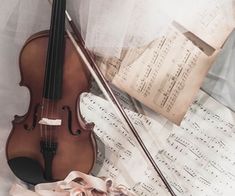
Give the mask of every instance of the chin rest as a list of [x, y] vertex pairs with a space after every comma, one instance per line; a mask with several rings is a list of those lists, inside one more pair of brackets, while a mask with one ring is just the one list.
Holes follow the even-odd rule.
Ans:
[[42, 168], [38, 161], [35, 160], [27, 157], [15, 157], [17, 158], [10, 159], [8, 162], [9, 165], [12, 170], [17, 177], [23, 181], [30, 184], [35, 185], [39, 183], [43, 183], [47, 182], [44, 177], [43, 169]]

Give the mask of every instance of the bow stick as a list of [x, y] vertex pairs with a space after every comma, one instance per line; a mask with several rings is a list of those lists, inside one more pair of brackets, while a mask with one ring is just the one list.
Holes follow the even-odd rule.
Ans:
[[117, 113], [120, 117], [125, 125], [131, 130], [145, 154], [148, 159], [161, 179], [172, 196], [176, 196], [170, 185], [164, 176], [154, 160], [152, 156], [143, 142], [141, 138], [135, 128], [133, 124], [122, 107], [117, 99], [113, 93], [110, 87], [102, 73], [93, 58], [91, 53], [86, 49], [85, 44], [78, 29], [67, 11], [66, 12], [66, 16], [70, 25], [71, 28], [78, 41], [75, 39], [68, 29], [66, 29], [66, 31], [68, 35], [76, 50], [82, 59], [101, 90], [112, 105]]

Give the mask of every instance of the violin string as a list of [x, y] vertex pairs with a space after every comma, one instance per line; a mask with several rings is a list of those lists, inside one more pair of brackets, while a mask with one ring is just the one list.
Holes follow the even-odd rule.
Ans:
[[[48, 103], [49, 101], [49, 100], [51, 88], [54, 88], [51, 86], [55, 84], [51, 84], [52, 82], [51, 78], [52, 76], [52, 68], [50, 69], [49, 84], [48, 90], [47, 94], [48, 92], [47, 98], [48, 96]], [[48, 127], [48, 131], [47, 129], [46, 134], [49, 132], [49, 146], [51, 146], [51, 127], [50, 125], [46, 126]], [[50, 105], [54, 103], [52, 102], [50, 102], [47, 106], [47, 114], [51, 113], [50, 112]], [[50, 30], [50, 34], [53, 33], [52, 29], [52, 25], [51, 23]], [[52, 0], [53, 2], [50, 2], [54, 4], [56, 3], [54, 2], [55, 0]], [[51, 13], [53, 13], [53, 5], [52, 8]], [[54, 63], [53, 65], [50, 61], [50, 66], [54, 65]], [[52, 108], [51, 115], [53, 112], [53, 105]], [[57, 7], [54, 9], [57, 10]], [[50, 39], [52, 37], [50, 36], [49, 36]], [[52, 17], [51, 15], [51, 19], [52, 21]], [[54, 91], [53, 89], [53, 93], [54, 95]], [[54, 36], [54, 35], [52, 36], [53, 38]], [[50, 118], [49, 115], [48, 118]], [[49, 44], [49, 39], [48, 42]], [[48, 48], [49, 50], [49, 47]]]
[[[53, 72], [54, 70], [54, 72], [52, 80], [50, 78], [50, 81], [52, 81], [52, 89], [49, 90], [52, 90], [52, 96], [51, 111], [50, 113], [54, 119], [55, 116], [53, 115], [57, 114], [57, 106], [55, 98], [56, 97], [55, 92], [56, 94], [56, 74], [54, 73], [57, 73], [57, 63], [55, 60], [58, 59], [58, 53], [54, 52], [55, 56], [53, 64], [50, 64], [54, 66]], [[52, 144], [52, 135], [54, 131], [55, 131], [53, 126], [49, 126], [49, 145], [51, 148]], [[55, 15], [56, 17], [62, 5], [62, 0], [60, 0], [57, 4], [56, 11]], [[53, 44], [54, 44], [52, 48], [57, 50], [59, 47], [59, 43], [54, 41]], [[60, 20], [55, 20], [56, 24], [54, 24], [55, 27], [59, 26]], [[59, 33], [55, 31], [55, 29], [54, 28], [54, 34], [53, 39], [56, 39], [56, 34]]]
[[[52, 95], [52, 97], [50, 97], [52, 100], [50, 104], [51, 108], [51, 111], [49, 106], [49, 114], [53, 115], [54, 113], [54, 106], [55, 90], [55, 75], [54, 73], [54, 78], [52, 75], [52, 70], [53, 70], [56, 72], [56, 63], [54, 62], [52, 63], [51, 61], [50, 66], [51, 66], [55, 67], [55, 70], [53, 69], [51, 67], [51, 73], [49, 81], [50, 81], [49, 84], [49, 88], [48, 93], [49, 95], [51, 91], [53, 92]], [[48, 129], [49, 135], [49, 145], [51, 148], [52, 140], [51, 142], [52, 138], [51, 139], [52, 135], [51, 134], [52, 130], [52, 126], [48, 125], [49, 127], [48, 126], [49, 131]], [[52, 50], [53, 49], [58, 47], [55, 46], [56, 42], [53, 42]], [[51, 30], [53, 32], [53, 36], [52, 39], [55, 39], [55, 36], [56, 32]], [[57, 6], [55, 10], [58, 10], [58, 8]], [[54, 24], [55, 26], [58, 24]], [[51, 52], [52, 54], [54, 53], [52, 52]], [[54, 57], [53, 60], [55, 60]], [[52, 78], [52, 76], [53, 77], [53, 81]], [[57, 5], [58, 7], [58, 2]], [[54, 14], [56, 14], [55, 12]]]
[[[50, 100], [50, 93], [53, 88], [52, 79], [51, 81], [52, 75], [52, 67], [49, 71], [49, 81], [47, 95], [46, 94], [47, 99], [45, 100], [46, 104], [46, 118], [50, 118], [50, 113], [51, 115], [53, 111], [50, 110], [53, 110], [53, 103], [51, 107], [51, 102], [52, 103]], [[51, 126], [49, 125], [45, 125], [45, 140], [46, 146], [52, 145], [51, 144]], [[52, 13], [58, 10], [59, 3], [55, 3], [55, 5], [53, 5], [51, 12]], [[54, 30], [53, 32], [51, 27], [50, 30], [50, 34], [52, 34], [53, 35], [48, 37], [50, 38], [54, 38], [56, 33]], [[50, 66], [54, 66], [56, 64], [52, 64], [51, 59], [48, 59]], [[51, 54], [53, 54], [53, 49], [56, 47], [51, 47]], [[48, 69], [46, 67], [46, 77], [48, 77], [48, 72], [47, 74]], [[49, 47], [48, 45], [48, 49], [49, 51]], [[49, 39], [48, 42], [49, 44]], [[53, 3], [54, 4], [54, 0]], [[52, 27], [52, 23], [51, 26]]]
[[[41, 120], [43, 116], [43, 113], [44, 99], [42, 95], [42, 100], [40, 104], [41, 104], [40, 107], [40, 120]], [[42, 137], [44, 137], [43, 132], [43, 125], [41, 124], [39, 124], [40, 131], [40, 135], [41, 139], [45, 139]]]
[[[63, 42], [61, 48], [63, 50], [62, 53], [63, 57], [62, 60], [63, 66], [65, 62], [64, 63], [65, 54], [66, 50], [65, 49], [66, 40], [65, 39], [65, 15], [66, 5], [67, 1], [65, 0], [64, 0], [62, 5], [63, 7], [62, 13], [60, 14], [63, 14], [63, 17], [61, 17], [62, 21], [61, 20], [62, 24], [60, 26], [61, 29], [58, 31], [63, 34]], [[56, 101], [55, 105], [56, 103], [56, 112], [59, 118], [62, 119], [62, 117], [61, 112], [58, 111], [62, 108], [61, 107], [59, 104], [60, 108], [59, 109]], [[57, 139], [56, 136], [58, 132], [56, 130], [52, 133], [54, 134], [55, 132], [55, 140]], [[63, 86], [60, 86], [62, 95], [63, 97]], [[63, 75], [62, 77], [62, 82], [63, 80]], [[63, 124], [59, 125], [62, 126], [62, 125]], [[63, 71], [62, 72], [63, 74]]]
[[[58, 28], [56, 32], [54, 29], [54, 40], [58, 32], [63, 34], [63, 38], [60, 38], [64, 41], [62, 43], [61, 40], [52, 43], [54, 44], [53, 49], [55, 48], [57, 51], [59, 48], [59, 52], [55, 52], [54, 64], [53, 62], [54, 70], [53, 68], [54, 73], [57, 73], [59, 67], [57, 66], [62, 64], [64, 60], [63, 56], [65, 51], [64, 38], [65, 30], [64, 30], [66, 2], [66, 0], [61, 0], [60, 2], [59, 0], [58, 7], [55, 9], [59, 12], [62, 10], [62, 13], [59, 14], [62, 15], [56, 22], [55, 26], [59, 27]], [[53, 101], [51, 105], [51, 114], [53, 115], [53, 119], [55, 116], [56, 118], [60, 116], [57, 102], [56, 92], [57, 90], [55, 86], [56, 86], [56, 74], [53, 74], [53, 78], [52, 84], [53, 82], [52, 89], [52, 99]], [[54, 139], [55, 131], [57, 134], [56, 129], [59, 127], [55, 126], [49, 126], [49, 141], [50, 147], [52, 144], [52, 140]], [[58, 16], [59, 13], [57, 13], [55, 13], [55, 16]], [[62, 51], [63, 54], [59, 53]], [[62, 88], [61, 86], [58, 87]]]

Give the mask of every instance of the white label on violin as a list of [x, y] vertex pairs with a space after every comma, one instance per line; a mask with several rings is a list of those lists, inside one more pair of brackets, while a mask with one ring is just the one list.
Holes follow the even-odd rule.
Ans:
[[62, 124], [62, 120], [60, 119], [54, 119], [42, 118], [39, 122], [39, 124], [45, 125], [56, 126], [60, 126]]

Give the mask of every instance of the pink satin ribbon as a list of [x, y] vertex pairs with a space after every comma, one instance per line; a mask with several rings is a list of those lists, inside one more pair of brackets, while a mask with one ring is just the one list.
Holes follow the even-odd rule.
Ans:
[[[102, 179], [76, 171], [72, 171], [65, 179], [65, 180], [52, 183], [47, 183], [39, 184], [35, 186], [35, 192], [32, 191], [18, 184], [13, 185], [10, 191], [10, 196], [135, 196], [135, 194], [129, 191], [124, 185], [115, 186], [112, 181], [113, 180], [107, 179], [104, 180]], [[78, 180], [76, 182], [73, 180]]]

